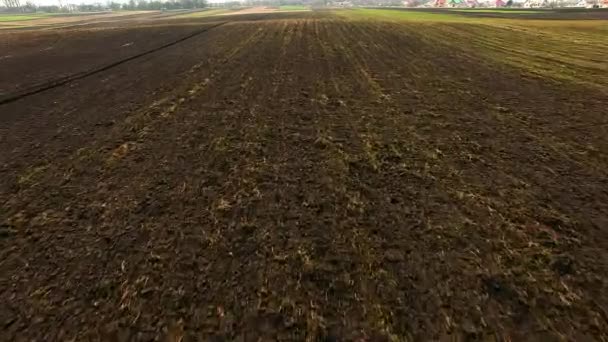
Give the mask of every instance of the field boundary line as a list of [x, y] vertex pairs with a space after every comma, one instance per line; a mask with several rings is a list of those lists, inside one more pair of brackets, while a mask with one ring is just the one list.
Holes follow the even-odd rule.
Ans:
[[204, 33], [212, 29], [223, 25], [227, 23], [227, 20], [204, 28], [188, 35], [155, 48], [134, 55], [91, 70], [70, 75], [43, 83], [43, 84], [34, 86], [0, 98], [0, 105], [11, 103], [27, 97], [33, 95], [62, 86], [71, 82], [91, 76], [131, 61], [145, 56], [170, 47], [189, 39]]

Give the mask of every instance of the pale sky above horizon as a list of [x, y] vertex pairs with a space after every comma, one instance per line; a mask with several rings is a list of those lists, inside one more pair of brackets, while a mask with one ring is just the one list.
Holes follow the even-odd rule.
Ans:
[[[111, 1], [101, 0], [61, 0], [64, 5], [67, 4], [98, 4], [96, 3], [105, 4]], [[44, 6], [59, 5], [59, 0], [31, 0], [29, 1], [39, 6]], [[118, 0], [114, 0], [114, 2], [123, 3], [129, 2], [128, 1]], [[19, 0], [23, 3], [27, 2], [25, 1], [27, 0]]]
[[[63, 4], [95, 4], [99, 3], [100, 4], [105, 4], [111, 2], [111, 0], [61, 0]], [[29, 1], [39, 6], [44, 6], [59, 5], [59, 0], [31, 0]], [[232, 0], [208, 0], [209, 2], [214, 3], [220, 3]], [[114, 2], [121, 3], [128, 3], [130, 0], [113, 0]], [[522, 2], [526, 0], [514, 0], [514, 2]], [[19, 0], [24, 3], [28, 0]], [[493, 0], [484, 0], [487, 1], [495, 1]], [[505, 2], [508, 0], [504, 0]]]
[[[75, 5], [84, 4], [105, 4], [113, 1], [109, 0], [61, 0], [63, 4], [77, 4]], [[46, 6], [59, 5], [59, 0], [28, 0], [31, 2], [39, 6]], [[215, 3], [220, 3], [229, 1], [231, 0], [208, 0], [208, 2]], [[119, 3], [128, 3], [130, 0], [113, 0], [114, 2]], [[20, 0], [24, 4], [27, 0]], [[160, 1], [166, 1], [162, 0]], [[149, 1], [151, 0], [146, 0]]]

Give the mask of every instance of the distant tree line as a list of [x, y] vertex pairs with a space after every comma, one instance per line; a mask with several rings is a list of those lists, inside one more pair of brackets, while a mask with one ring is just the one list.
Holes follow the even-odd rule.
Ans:
[[[404, 6], [404, 0], [243, 0], [242, 5], [249, 6], [272, 6], [295, 5], [301, 5], [315, 7], [331, 6], [336, 3], [342, 3], [347, 2], [354, 6]], [[434, 0], [408, 0], [408, 2], [417, 5]]]
[[127, 3], [122, 3], [111, 1], [105, 4], [98, 3], [94, 4], [88, 4], [72, 5], [74, 4], [55, 6], [56, 5], [44, 6], [37, 6], [30, 2], [22, 5], [19, 0], [1, 0], [4, 8], [0, 7], [0, 11], [11, 12], [24, 12], [28, 13], [39, 12], [55, 13], [70, 12], [87, 12], [106, 11], [110, 10], [115, 11], [125, 10], [129, 11], [134, 10], [165, 10], [194, 9], [205, 8], [208, 4], [206, 0], [181, 0], [167, 1], [153, 0], [149, 1], [145, 0], [131, 0]]
[[153, 1], [139, 0], [137, 1], [133, 0], [129, 0], [129, 2], [125, 4], [118, 3], [114, 2], [110, 2], [109, 7], [113, 10], [159, 10], [192, 9], [203, 8], [207, 7], [207, 0], [189, 0], [167, 1], [151, 0]]
[[18, 0], [3, 0], [2, 2], [6, 8], [10, 9], [13, 8], [20, 8], [21, 6], [20, 1]]
[[23, 7], [20, 1], [21, 0], [2, 0], [2, 2], [0, 2], [4, 7], [5, 8], [0, 7], [0, 9], [2, 9], [7, 12], [21, 12], [23, 11]]

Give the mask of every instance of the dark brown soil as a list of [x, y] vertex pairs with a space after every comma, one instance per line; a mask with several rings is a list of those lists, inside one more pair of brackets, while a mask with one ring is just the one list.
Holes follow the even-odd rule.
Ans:
[[[271, 15], [229, 21], [184, 41], [98, 73], [0, 106], [0, 340], [93, 340], [116, 341], [265, 340], [352, 341], [443, 340], [602, 340], [608, 338], [608, 165], [607, 98], [594, 89], [542, 79], [443, 44], [424, 34], [431, 26], [345, 21], [318, 14], [301, 14], [302, 18]], [[17, 35], [0, 54], [13, 54], [11, 60], [0, 60], [0, 83], [4, 95], [127, 57], [121, 45], [132, 40], [139, 53], [211, 24], [183, 25], [97, 30], [64, 34], [50, 57]], [[43, 47], [56, 39], [52, 31], [38, 36]]]

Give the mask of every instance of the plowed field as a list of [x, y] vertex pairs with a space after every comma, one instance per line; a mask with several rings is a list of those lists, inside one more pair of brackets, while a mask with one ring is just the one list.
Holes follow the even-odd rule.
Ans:
[[[608, 338], [608, 71], [601, 52], [603, 28], [572, 29], [578, 40], [565, 40], [565, 29], [550, 24], [535, 42], [526, 39], [532, 30], [524, 21], [503, 26], [475, 23], [428, 23], [363, 19], [328, 11], [180, 20], [147, 27], [126, 26], [0, 33], [0, 249], [0, 340], [268, 341], [273, 340], [343, 341], [504, 340], [602, 340]], [[555, 42], [567, 42], [568, 55]]]

